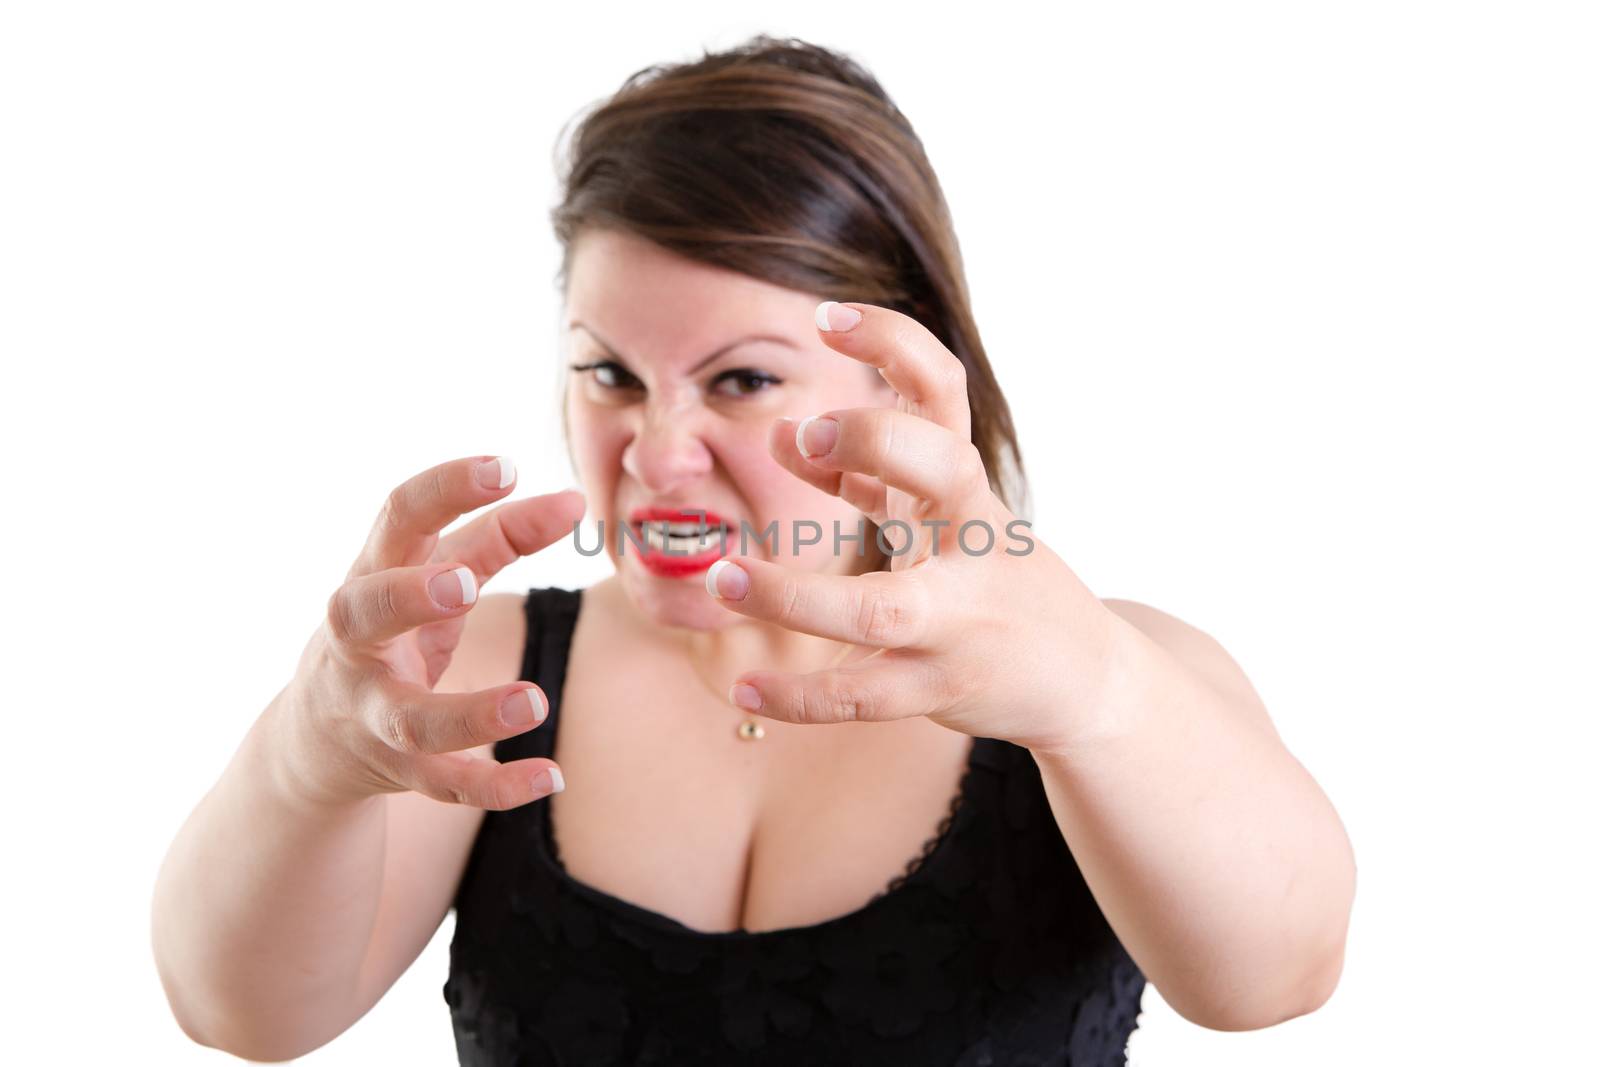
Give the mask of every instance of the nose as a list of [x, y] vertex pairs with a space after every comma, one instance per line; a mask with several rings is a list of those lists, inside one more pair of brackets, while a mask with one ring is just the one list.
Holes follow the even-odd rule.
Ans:
[[712, 470], [715, 463], [702, 435], [701, 412], [687, 405], [673, 408], [657, 407], [646, 412], [634, 437], [623, 451], [623, 468], [650, 492], [665, 495]]

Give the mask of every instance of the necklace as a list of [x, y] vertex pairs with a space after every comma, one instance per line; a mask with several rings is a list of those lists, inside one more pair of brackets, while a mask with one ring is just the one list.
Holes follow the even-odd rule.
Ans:
[[[746, 712], [740, 712], [744, 716], [735, 729], [736, 736], [742, 741], [756, 741], [765, 738], [765, 731], [759, 717]], [[727, 704], [727, 686], [720, 691], [706, 679], [698, 664], [686, 651], [691, 669], [702, 686], [722, 703]], [[837, 655], [820, 669], [830, 669], [836, 666], [856, 647], [849, 644], [844, 644]]]

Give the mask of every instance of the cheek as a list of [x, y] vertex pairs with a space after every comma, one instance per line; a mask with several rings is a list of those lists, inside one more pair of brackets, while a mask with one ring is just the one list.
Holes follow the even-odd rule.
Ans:
[[793, 520], [808, 519], [819, 523], [830, 532], [832, 520], [838, 519], [845, 530], [854, 530], [853, 523], [858, 514], [849, 504], [793, 475], [769, 453], [766, 442], [770, 420], [765, 420], [752, 432], [723, 437], [719, 442], [717, 453], [732, 482], [755, 518], [764, 524], [777, 519], [781, 524], [786, 537]]
[[622, 446], [622, 428], [618, 420], [608, 418], [605, 410], [580, 402], [573, 402], [567, 406], [567, 423], [570, 434], [569, 445], [575, 456], [589, 461], [602, 460], [608, 455], [621, 452]]
[[785, 491], [784, 480], [794, 480], [769, 453], [766, 446], [766, 434], [770, 420], [752, 421], [746, 424], [725, 427], [706, 443], [733, 483], [734, 488], [759, 510], [764, 502]]

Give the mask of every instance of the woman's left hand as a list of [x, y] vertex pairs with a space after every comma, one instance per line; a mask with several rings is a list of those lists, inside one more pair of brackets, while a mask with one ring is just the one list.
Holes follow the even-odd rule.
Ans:
[[[805, 675], [753, 670], [736, 679], [729, 700], [763, 716], [798, 723], [892, 720], [920, 714], [968, 735], [999, 738], [1032, 749], [1063, 750], [1097, 726], [1092, 720], [1114, 674], [1118, 620], [995, 494], [971, 434], [965, 368], [925, 326], [905, 315], [876, 305], [826, 303], [817, 310], [833, 324], [818, 333], [833, 350], [876, 367], [898, 394], [897, 407], [833, 409], [803, 422], [808, 455], [799, 450], [794, 419], [778, 419], [768, 442], [774, 455], [791, 473], [855, 506], [879, 527], [892, 552], [891, 570], [849, 575], [804, 572], [755, 558], [729, 558], [715, 567], [719, 601], [732, 611], [798, 631], [875, 649], [865, 659]], [[851, 327], [847, 310], [861, 314]]]

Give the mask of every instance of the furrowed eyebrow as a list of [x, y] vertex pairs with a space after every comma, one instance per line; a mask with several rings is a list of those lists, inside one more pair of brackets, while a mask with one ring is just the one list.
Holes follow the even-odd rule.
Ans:
[[[706, 357], [689, 369], [690, 374], [695, 373], [738, 346], [758, 341], [774, 342], [793, 349], [798, 347], [790, 338], [768, 334], [755, 334], [743, 337], [723, 346]], [[575, 320], [569, 324], [569, 329], [583, 329], [613, 358], [627, 362], [616, 351], [614, 347], [590, 327]]]

